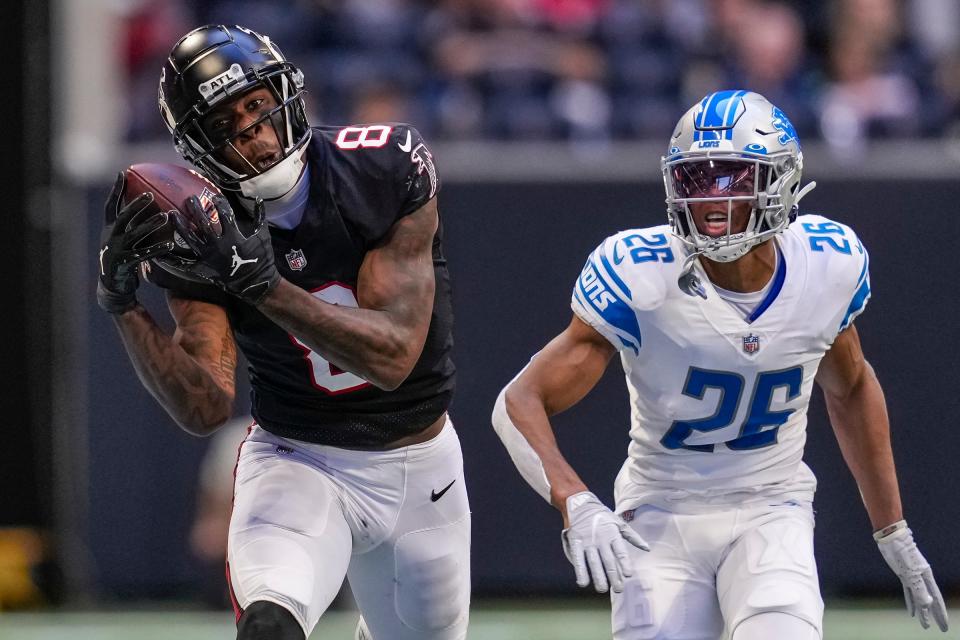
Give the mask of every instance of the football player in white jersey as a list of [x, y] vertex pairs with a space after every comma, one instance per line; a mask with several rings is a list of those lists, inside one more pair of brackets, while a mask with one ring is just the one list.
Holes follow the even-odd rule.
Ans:
[[[815, 382], [821, 387], [842, 453], [858, 484], [881, 554], [902, 582], [908, 610], [924, 625], [948, 629], [945, 606], [928, 563], [919, 552], [902, 514], [883, 391], [862, 350], [853, 320], [862, 312], [870, 295], [867, 251], [849, 226], [815, 215], [796, 216], [798, 201], [814, 184], [801, 188], [802, 154], [795, 130], [784, 113], [755, 92], [725, 91], [706, 96], [679, 120], [662, 163], [669, 225], [620, 232], [608, 238], [591, 254], [573, 290], [571, 324], [540, 351], [500, 394], [493, 415], [494, 426], [524, 478], [564, 516], [563, 545], [579, 585], [612, 590], [612, 622], [614, 639], [675, 638], [713, 640], [725, 635], [733, 640], [808, 640], [822, 638], [822, 604], [813, 552], [815, 476], [802, 460], [808, 404]], [[618, 351], [626, 377], [631, 411], [629, 454], [615, 482], [615, 510], [610, 510], [593, 495], [560, 453], [548, 418], [576, 403], [590, 391]]]

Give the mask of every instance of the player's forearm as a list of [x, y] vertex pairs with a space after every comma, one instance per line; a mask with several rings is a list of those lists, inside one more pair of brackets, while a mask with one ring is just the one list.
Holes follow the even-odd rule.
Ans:
[[505, 397], [506, 411], [511, 421], [540, 459], [549, 484], [551, 502], [561, 513], [567, 527], [566, 498], [572, 495], [589, 489], [561, 453], [548, 417], [544, 404], [533, 391], [524, 386], [521, 380], [517, 380], [506, 389]]
[[359, 376], [381, 389], [392, 390], [401, 384], [411, 372], [421, 354], [430, 322], [409, 322], [411, 305], [430, 309], [433, 295], [433, 280], [429, 279], [429, 289], [397, 303], [398, 307], [389, 311], [342, 306], [328, 303], [316, 298], [306, 291], [283, 279], [258, 306], [259, 311], [296, 337], [308, 347], [339, 368]]
[[141, 382], [175, 421], [185, 430], [195, 435], [209, 435], [231, 417], [233, 398], [233, 377], [236, 365], [235, 349], [229, 336], [230, 344], [222, 344], [219, 361], [209, 371], [203, 367], [169, 336], [160, 329], [146, 310], [139, 305], [130, 311], [114, 317], [125, 348]]
[[867, 370], [860, 381], [843, 397], [826, 393], [825, 398], [832, 425], [844, 458], [857, 483], [874, 531], [901, 519], [903, 515], [889, 431], [889, 421], [882, 389], [869, 364]]

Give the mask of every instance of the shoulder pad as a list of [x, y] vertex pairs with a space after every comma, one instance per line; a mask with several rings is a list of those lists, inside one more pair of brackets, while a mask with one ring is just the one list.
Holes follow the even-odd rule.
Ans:
[[665, 300], [671, 283], [676, 284], [677, 272], [683, 256], [668, 225], [655, 227], [627, 230], [610, 237], [595, 251], [595, 255], [603, 254], [612, 270], [620, 277], [630, 293], [631, 305], [638, 310], [649, 310], [659, 307]]
[[441, 184], [432, 154], [415, 128], [406, 124], [385, 123], [342, 127], [324, 127], [316, 129], [326, 143], [327, 164], [334, 179], [330, 186], [342, 211], [371, 243], [378, 241], [397, 220], [417, 210], [438, 194]]
[[842, 331], [863, 311], [870, 296], [869, 256], [865, 246], [850, 226], [819, 215], [807, 214], [800, 217], [787, 229], [802, 250], [807, 254], [807, 262], [810, 275], [830, 291], [836, 291], [840, 298], [840, 304], [847, 305], [837, 332]]
[[608, 339], [617, 348], [627, 347], [638, 353], [642, 339], [636, 312], [651, 310], [661, 305], [666, 298], [668, 282], [676, 277], [671, 268], [677, 261], [668, 226], [645, 229], [624, 231], [607, 238], [590, 254], [574, 287], [571, 304], [575, 313]]
[[420, 134], [413, 126], [402, 123], [383, 123], [379, 124], [354, 125], [337, 128], [323, 128], [324, 134], [328, 137], [336, 155], [346, 163], [360, 165], [372, 178], [380, 180], [391, 177], [409, 187], [414, 186], [408, 181], [417, 182], [422, 175], [423, 183], [420, 195], [424, 202], [437, 194], [440, 185], [432, 154]]

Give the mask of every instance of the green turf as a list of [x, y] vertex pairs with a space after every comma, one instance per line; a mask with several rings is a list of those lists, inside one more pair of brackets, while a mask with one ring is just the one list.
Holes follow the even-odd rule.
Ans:
[[[233, 626], [229, 613], [181, 612], [167, 610], [144, 612], [0, 614], [0, 640], [225, 640], [233, 637]], [[469, 640], [598, 640], [610, 637], [608, 611], [602, 608], [582, 606], [579, 602], [542, 603], [535, 607], [520, 608], [506, 604], [484, 604], [473, 608]], [[864, 607], [842, 603], [828, 608], [825, 620], [825, 637], [829, 640], [905, 640], [954, 636], [928, 630], [924, 633], [918, 622], [899, 609]], [[352, 640], [357, 613], [331, 612], [324, 616], [310, 640]], [[960, 611], [954, 610], [951, 615], [960, 625]]]

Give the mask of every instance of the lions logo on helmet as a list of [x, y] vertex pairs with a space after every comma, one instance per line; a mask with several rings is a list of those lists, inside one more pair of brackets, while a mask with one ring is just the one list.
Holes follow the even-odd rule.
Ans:
[[[712, 260], [726, 262], [738, 259], [755, 246], [782, 232], [796, 216], [797, 203], [816, 183], [800, 188], [803, 158], [796, 131], [784, 113], [759, 94], [743, 90], [731, 90], [710, 94], [693, 106], [679, 121], [670, 140], [668, 154], [661, 159], [668, 215], [674, 233], [691, 251], [687, 265], [692, 267], [692, 259], [701, 254]], [[752, 207], [746, 229], [733, 234], [728, 223], [726, 235], [713, 237], [700, 233], [695, 225], [689, 205], [698, 202], [724, 202], [727, 206], [729, 222], [735, 202], [750, 202]]]
[[778, 139], [781, 144], [785, 144], [791, 140], [797, 141], [798, 149], [800, 145], [798, 137], [793, 125], [783, 112], [779, 108], [774, 106], [773, 109], [773, 126], [782, 132]]

